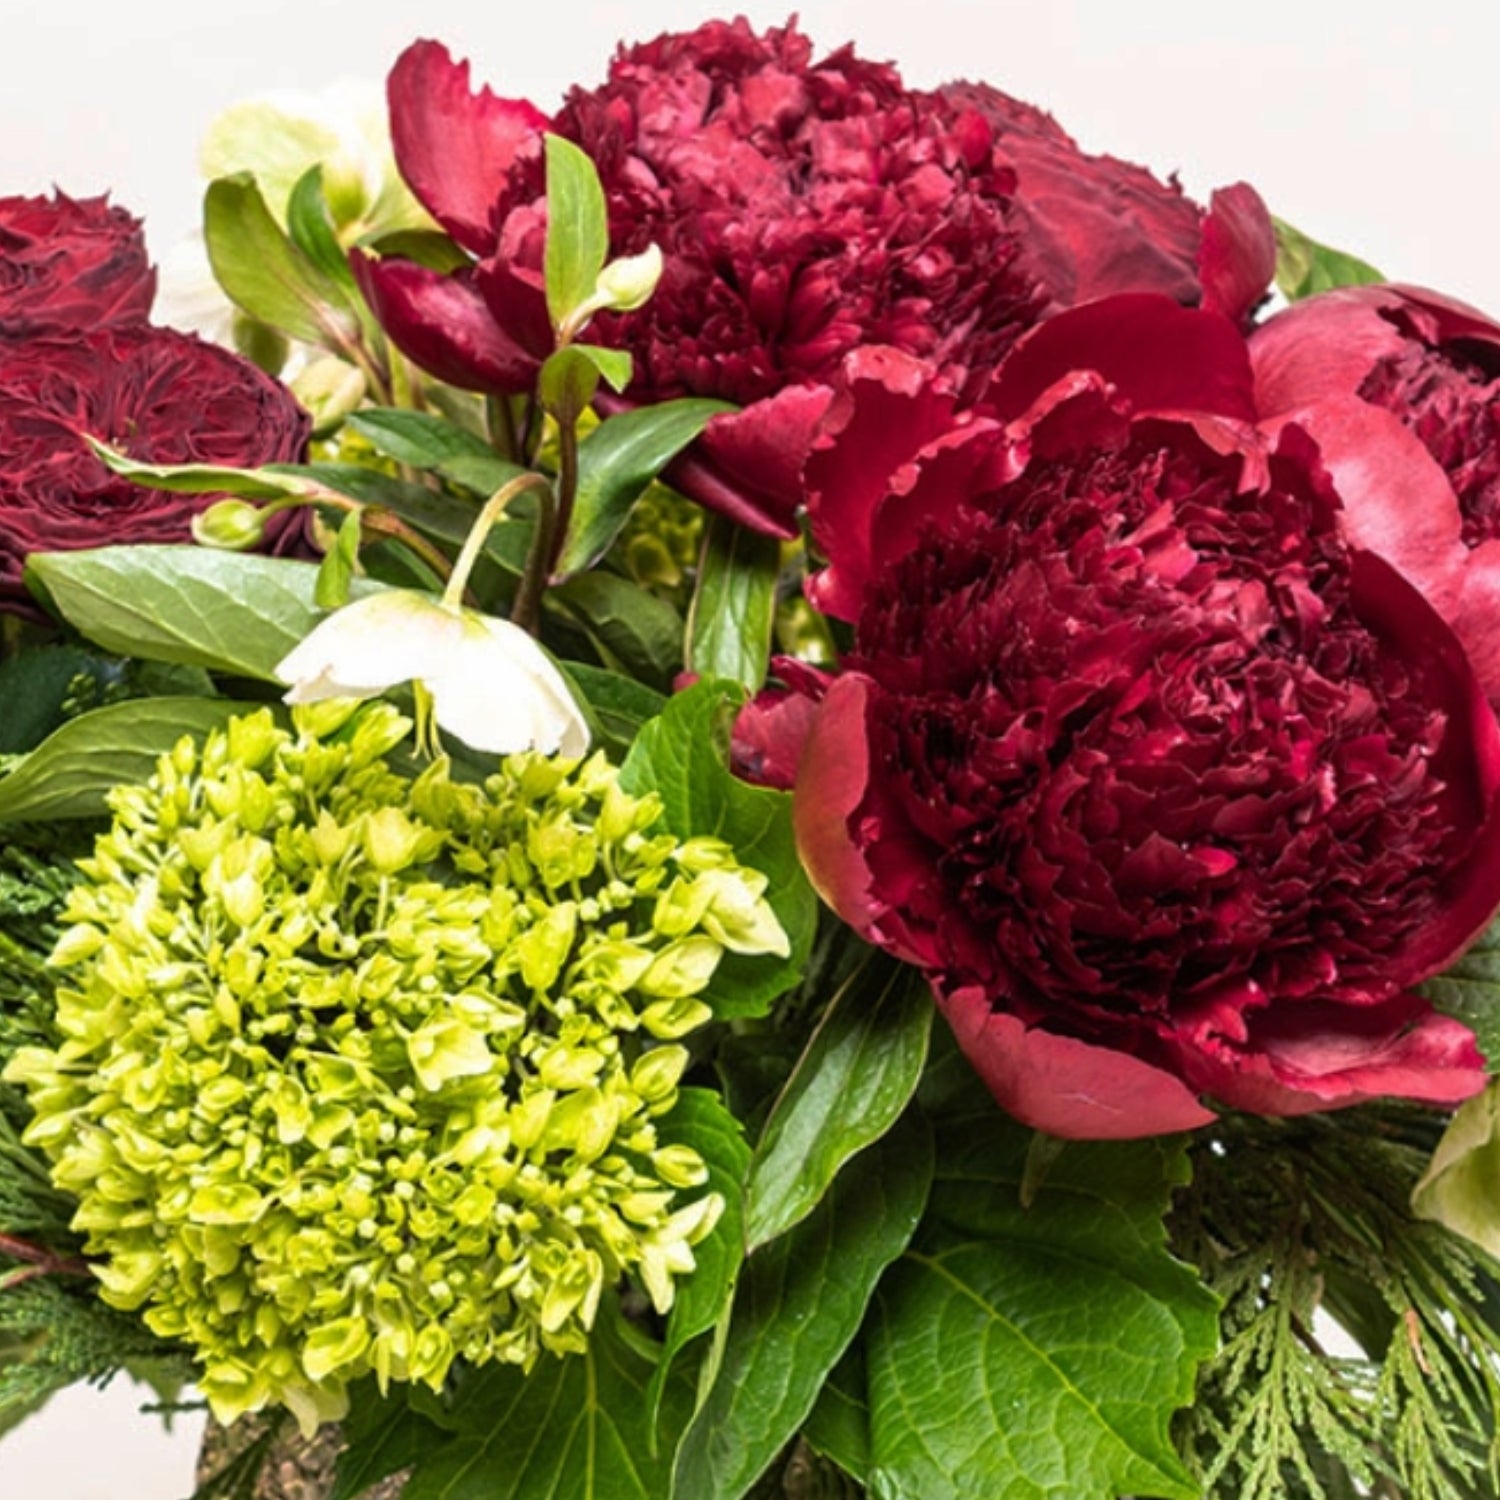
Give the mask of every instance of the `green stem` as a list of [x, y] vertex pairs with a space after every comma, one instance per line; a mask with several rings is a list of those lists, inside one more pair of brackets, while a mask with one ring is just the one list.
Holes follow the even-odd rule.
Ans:
[[491, 393], [485, 399], [486, 423], [491, 443], [502, 456], [510, 462], [525, 465], [525, 459], [522, 453], [520, 435], [516, 426], [515, 413], [510, 397]]
[[566, 540], [577, 489], [578, 477], [578, 437], [576, 418], [559, 425], [559, 466], [556, 521], [546, 566], [549, 578], [554, 571]]
[[[543, 475], [529, 471], [509, 481], [493, 494], [485, 504], [470, 531], [449, 577], [442, 602], [449, 607], [458, 607], [470, 574], [478, 559], [489, 531], [512, 500], [528, 489], [537, 490], [539, 500], [539, 516], [532, 551], [534, 556], [538, 541], [546, 534], [548, 548], [555, 509], [551, 488]], [[518, 600], [525, 594], [533, 572], [533, 557], [529, 557]]]

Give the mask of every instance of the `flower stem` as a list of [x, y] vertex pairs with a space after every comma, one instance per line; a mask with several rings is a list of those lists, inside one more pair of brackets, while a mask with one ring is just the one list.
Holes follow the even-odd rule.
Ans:
[[[443, 596], [443, 604], [453, 608], [458, 607], [471, 572], [477, 561], [488, 533], [512, 500], [528, 489], [536, 490], [540, 502], [537, 528], [517, 602], [528, 593], [528, 584], [535, 589], [538, 601], [546, 570], [536, 566], [537, 545], [544, 541], [549, 552], [556, 510], [551, 487], [543, 474], [527, 472], [507, 482], [489, 498], [473, 524], [450, 574]], [[539, 571], [542, 579], [533, 580], [532, 574]]]
[[22, 1268], [0, 1278], [0, 1291], [41, 1275], [58, 1274], [87, 1276], [92, 1274], [89, 1265], [83, 1260], [65, 1256], [12, 1235], [0, 1233], [0, 1255], [22, 1263]]

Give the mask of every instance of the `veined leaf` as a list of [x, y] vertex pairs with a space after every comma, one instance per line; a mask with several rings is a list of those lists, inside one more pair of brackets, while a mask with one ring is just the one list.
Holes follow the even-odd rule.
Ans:
[[781, 553], [780, 541], [741, 527], [721, 516], [710, 519], [704, 538], [696, 587], [687, 623], [686, 669], [706, 677], [721, 677], [742, 683], [753, 692], [764, 685], [769, 663]]
[[550, 608], [560, 608], [584, 630], [607, 664], [659, 690], [668, 691], [681, 665], [682, 619], [669, 603], [629, 580], [612, 573], [598, 570], [580, 574], [548, 592], [545, 602]]
[[777, 1237], [810, 1213], [846, 1161], [888, 1131], [907, 1105], [921, 1076], [934, 1007], [927, 984], [919, 971], [872, 954], [833, 1000], [773, 1110], [754, 1156], [746, 1188], [746, 1243], [751, 1250]]
[[327, 1500], [357, 1500], [372, 1486], [415, 1463], [430, 1448], [445, 1440], [443, 1430], [409, 1406], [404, 1388], [398, 1387], [384, 1397], [378, 1393], [372, 1378], [351, 1388], [351, 1411], [341, 1424], [345, 1446], [338, 1456], [334, 1484]]
[[933, 1169], [931, 1136], [921, 1115], [910, 1114], [877, 1145], [850, 1163], [808, 1220], [747, 1259], [731, 1313], [727, 1338], [713, 1383], [683, 1438], [673, 1475], [673, 1500], [741, 1500], [808, 1416], [828, 1375], [854, 1339], [879, 1276], [903, 1250], [921, 1215]]
[[1496, 919], [1446, 971], [1425, 981], [1418, 989], [1439, 1011], [1460, 1021], [1473, 1030], [1490, 1072], [1500, 1072], [1500, 919]]
[[109, 705], [74, 718], [53, 732], [8, 775], [0, 779], [0, 821], [30, 821], [99, 816], [105, 812], [105, 795], [114, 785], [143, 782], [154, 772], [157, 760], [185, 735], [204, 735], [246, 707], [229, 699], [143, 698]]
[[95, 454], [112, 472], [137, 484], [175, 493], [223, 493], [249, 499], [314, 498], [319, 492], [318, 484], [307, 473], [292, 466], [269, 466], [249, 470], [204, 464], [157, 465], [140, 462], [86, 434], [85, 439]]
[[1315, 294], [1340, 287], [1383, 282], [1386, 278], [1375, 268], [1354, 255], [1322, 245], [1285, 221], [1273, 217], [1277, 246], [1276, 285], [1290, 303]]
[[803, 1436], [815, 1451], [838, 1465], [862, 1484], [867, 1484], [870, 1464], [870, 1418], [867, 1391], [866, 1363], [862, 1343], [856, 1341], [829, 1375], [803, 1428]]
[[544, 251], [544, 276], [548, 311], [555, 328], [562, 328], [576, 309], [592, 296], [608, 253], [608, 226], [605, 196], [594, 163], [576, 144], [550, 133], [545, 138], [547, 224]]
[[341, 286], [349, 303], [357, 308], [359, 301], [357, 285], [344, 250], [338, 238], [324, 192], [322, 163], [317, 163], [308, 169], [294, 184], [287, 201], [287, 229], [293, 244], [331, 280]]
[[395, 408], [366, 408], [351, 415], [348, 425], [382, 453], [414, 468], [436, 473], [470, 491], [487, 496], [524, 471], [501, 457], [483, 439], [451, 422], [428, 413]]

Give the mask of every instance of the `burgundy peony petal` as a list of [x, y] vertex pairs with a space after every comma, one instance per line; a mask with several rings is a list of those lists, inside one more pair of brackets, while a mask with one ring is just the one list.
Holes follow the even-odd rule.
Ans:
[[1204, 413], [1247, 423], [1256, 421], [1253, 378], [1245, 343], [1233, 323], [1218, 313], [1181, 308], [1165, 297], [1132, 293], [1059, 314], [1028, 334], [1013, 350], [988, 393], [987, 404], [1004, 421], [1021, 417], [1053, 384], [1081, 371], [1096, 371], [1117, 387], [1136, 413]]
[[795, 784], [798, 767], [821, 702], [833, 678], [828, 673], [793, 658], [776, 658], [771, 664], [786, 686], [765, 688], [746, 703], [737, 716], [731, 739], [731, 762], [736, 774], [757, 784], [790, 791]]
[[1048, 1032], [994, 1009], [991, 999], [977, 986], [935, 996], [961, 1048], [999, 1103], [1016, 1118], [1037, 1129], [1065, 1139], [1131, 1139], [1198, 1128], [1215, 1118], [1184, 1083], [1170, 1073], [1125, 1052]]
[[811, 533], [828, 566], [807, 584], [808, 596], [821, 611], [846, 620], [855, 620], [870, 572], [876, 509], [888, 491], [894, 474], [930, 441], [951, 428], [956, 404], [952, 395], [927, 364], [893, 348], [868, 347], [856, 351], [845, 361], [839, 391], [828, 408], [822, 429], [805, 466]]
[[1382, 359], [1399, 353], [1404, 342], [1397, 328], [1379, 313], [1389, 303], [1385, 288], [1343, 288], [1312, 297], [1268, 320], [1251, 335], [1249, 344], [1254, 372], [1256, 402], [1264, 419], [1286, 414], [1328, 397], [1355, 394], [1372, 367]]
[[1439, 1105], [1454, 1105], [1482, 1090], [1486, 1082], [1484, 1062], [1471, 1031], [1453, 1019], [1433, 1013], [1427, 1002], [1413, 995], [1400, 994], [1380, 1004], [1352, 1005], [1315, 1001], [1272, 1005], [1252, 1015], [1244, 1041], [1204, 1032], [1194, 1035], [1180, 1029], [1175, 1038], [1185, 1077], [1206, 1094], [1232, 1108], [1273, 1115], [1293, 1115], [1352, 1105], [1380, 1097], [1408, 1098]]
[[1277, 247], [1274, 227], [1264, 201], [1252, 186], [1242, 182], [1214, 192], [1203, 224], [1198, 266], [1205, 308], [1222, 314], [1238, 326], [1244, 326], [1266, 295], [1275, 274]]
[[493, 250], [496, 239], [490, 215], [498, 192], [519, 149], [550, 125], [547, 116], [526, 101], [498, 99], [487, 87], [471, 91], [469, 62], [455, 62], [446, 48], [433, 40], [413, 42], [399, 57], [390, 74], [387, 87], [394, 153], [402, 176], [434, 218], [464, 247], [480, 257]]
[[351, 265], [366, 300], [392, 341], [420, 367], [447, 382], [467, 389], [505, 394], [522, 394], [531, 390], [541, 362], [511, 340], [496, 324], [472, 279], [461, 275], [443, 275], [401, 258], [378, 259], [356, 249], [350, 255]]

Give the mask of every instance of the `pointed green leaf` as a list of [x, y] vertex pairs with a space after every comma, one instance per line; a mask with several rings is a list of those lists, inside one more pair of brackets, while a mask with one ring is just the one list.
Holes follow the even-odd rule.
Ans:
[[1354, 255], [1322, 245], [1283, 220], [1273, 218], [1277, 244], [1276, 285], [1290, 303], [1338, 287], [1384, 282], [1386, 278], [1376, 269]]
[[228, 699], [144, 698], [109, 705], [74, 718], [53, 732], [0, 782], [0, 821], [27, 821], [100, 816], [105, 810], [105, 794], [114, 785], [144, 781], [154, 772], [158, 757], [172, 748], [183, 735], [201, 735], [223, 724], [244, 706]]
[[339, 608], [347, 603], [358, 563], [362, 529], [360, 511], [353, 510], [346, 513], [337, 532], [335, 542], [319, 565], [314, 592], [314, 602], [320, 609], [329, 610]]
[[270, 466], [248, 470], [212, 465], [157, 465], [140, 462], [86, 434], [85, 439], [97, 457], [114, 473], [140, 485], [176, 493], [222, 493], [252, 499], [269, 499], [289, 497], [310, 498], [319, 494], [319, 486], [305, 474], [297, 472], [293, 466]]
[[683, 1088], [672, 1111], [657, 1125], [661, 1143], [691, 1146], [703, 1159], [709, 1170], [709, 1188], [722, 1194], [726, 1207], [712, 1234], [693, 1249], [697, 1269], [679, 1284], [668, 1322], [661, 1359], [648, 1391], [653, 1418], [676, 1356], [696, 1337], [714, 1327], [728, 1308], [743, 1255], [743, 1184], [750, 1153], [740, 1125], [715, 1092], [697, 1088]]
[[751, 1250], [783, 1233], [813, 1210], [845, 1162], [885, 1134], [906, 1107], [921, 1077], [934, 1007], [927, 984], [918, 970], [873, 954], [835, 996], [777, 1102], [755, 1152], [746, 1189], [746, 1242]]
[[1217, 1303], [1191, 1270], [1169, 1255], [1162, 1222], [1173, 1188], [1186, 1180], [1187, 1162], [1183, 1139], [1068, 1144], [1029, 1209], [1020, 1200], [1030, 1132], [1008, 1120], [984, 1097], [973, 1112], [944, 1119], [937, 1138], [937, 1173], [926, 1218], [910, 1249], [879, 1286], [866, 1335], [871, 1436], [870, 1491], [881, 1500], [965, 1500], [988, 1493], [1023, 1500], [1111, 1500], [1123, 1494], [1198, 1500], [1199, 1491], [1169, 1441], [1171, 1415], [1192, 1398], [1197, 1365], [1217, 1347]]
[[[275, 665], [310, 632], [321, 616], [314, 599], [318, 567], [294, 560], [236, 554], [189, 546], [154, 545], [110, 547], [72, 552], [32, 554], [27, 572], [36, 577], [64, 618], [89, 640], [118, 654], [183, 664], [275, 682]], [[354, 598], [382, 586], [361, 578], [350, 589]]]
[[768, 899], [790, 941], [790, 956], [725, 954], [706, 998], [721, 1018], [763, 1014], [773, 999], [795, 983], [808, 959], [817, 919], [817, 903], [797, 855], [790, 817], [790, 794], [751, 786], [732, 775], [726, 764], [729, 725], [742, 700], [742, 692], [727, 684], [701, 683], [671, 698], [659, 718], [642, 729], [621, 771], [622, 786], [636, 796], [655, 790], [662, 797], [666, 824], [680, 836], [712, 835], [730, 842], [742, 862], [769, 876]]
[[835, 1463], [862, 1484], [867, 1484], [870, 1461], [870, 1418], [867, 1391], [866, 1366], [862, 1342], [856, 1341], [829, 1375], [803, 1428], [803, 1436], [816, 1452]]
[[291, 241], [272, 216], [252, 175], [240, 173], [214, 181], [207, 190], [204, 206], [204, 237], [213, 271], [225, 293], [249, 315], [298, 339], [337, 351], [346, 350], [357, 336], [358, 325], [348, 296], [340, 285]]
[[687, 397], [633, 410], [606, 419], [580, 442], [578, 484], [569, 531], [558, 565], [557, 576], [564, 579], [593, 565], [604, 554], [619, 533], [637, 499], [654, 479], [701, 433], [713, 416], [736, 409], [728, 403]]
[[621, 576], [600, 570], [581, 574], [547, 592], [546, 601], [551, 608], [560, 608], [584, 629], [607, 663], [654, 688], [668, 691], [681, 666], [682, 618], [671, 604]]
[[351, 1389], [351, 1410], [340, 1425], [345, 1445], [337, 1459], [334, 1482], [326, 1500], [357, 1500], [372, 1486], [415, 1463], [425, 1451], [444, 1440], [443, 1430], [410, 1407], [405, 1389], [400, 1387], [381, 1397], [372, 1379], [361, 1382]]
[[547, 305], [554, 327], [561, 329], [576, 309], [592, 296], [608, 253], [608, 222], [605, 196], [594, 163], [578, 146], [554, 134], [545, 136], [547, 225], [544, 252], [544, 273]]
[[748, 1257], [730, 1316], [728, 1335], [715, 1379], [682, 1440], [673, 1477], [673, 1500], [740, 1500], [807, 1418], [828, 1375], [854, 1339], [879, 1276], [903, 1250], [921, 1215], [933, 1169], [931, 1135], [921, 1117], [912, 1113], [872, 1149], [849, 1163], [813, 1214], [785, 1236]]
[[393, 256], [411, 260], [428, 269], [444, 275], [473, 266], [473, 260], [449, 236], [437, 230], [409, 228], [363, 235], [356, 243], [378, 257]]
[[369, 441], [379, 451], [411, 467], [435, 473], [475, 493], [489, 496], [524, 470], [500, 457], [483, 438], [453, 423], [429, 413], [393, 408], [366, 408], [350, 416], [348, 426]]
[[611, 1305], [604, 1306], [592, 1332], [587, 1353], [561, 1358], [545, 1355], [529, 1374], [507, 1365], [491, 1365], [471, 1374], [459, 1388], [451, 1410], [429, 1413], [451, 1436], [421, 1453], [402, 1500], [661, 1500], [667, 1491], [667, 1470], [672, 1441], [691, 1409], [691, 1390], [684, 1378], [669, 1381], [660, 1418], [665, 1442], [653, 1456], [646, 1396], [653, 1365], [638, 1336], [632, 1336]]
[[712, 517], [705, 532], [697, 582], [687, 623], [686, 669], [702, 676], [728, 678], [756, 691], [765, 683], [770, 658], [781, 550], [779, 539], [753, 532], [722, 517]]
[[562, 667], [581, 691], [605, 735], [619, 751], [618, 758], [622, 758], [642, 726], [662, 711], [666, 701], [662, 694], [626, 676], [577, 662], [565, 662]]
[[1447, 970], [1418, 986], [1418, 990], [1441, 1012], [1458, 1020], [1472, 1029], [1491, 1073], [1500, 1072], [1500, 919], [1496, 919]]
[[564, 427], [573, 426], [594, 400], [601, 378], [616, 392], [623, 390], [630, 380], [632, 365], [631, 357], [627, 352], [580, 344], [571, 344], [556, 351], [543, 363], [538, 378], [537, 393], [543, 409]]
[[358, 306], [357, 286], [345, 251], [338, 238], [324, 193], [323, 170], [320, 162], [312, 166], [294, 184], [287, 201], [287, 229], [293, 244], [323, 273], [343, 288], [346, 298], [352, 306]]

